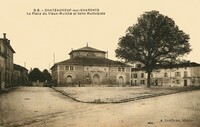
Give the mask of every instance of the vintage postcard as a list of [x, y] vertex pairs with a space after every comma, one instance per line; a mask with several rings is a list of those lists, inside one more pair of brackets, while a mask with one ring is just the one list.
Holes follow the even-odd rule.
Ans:
[[119, 0], [50, 0], [20, 0], [16, 1], [8, 0], [0, 0], [1, 5], [0, 8], [0, 127], [15, 127], [19, 126], [38, 127], [172, 127], [200, 127], [200, 66], [199, 49], [200, 45], [199, 33], [200, 23], [199, 9], [200, 1], [196, 0], [175, 1], [169, 0], [129, 0], [125, 1]]

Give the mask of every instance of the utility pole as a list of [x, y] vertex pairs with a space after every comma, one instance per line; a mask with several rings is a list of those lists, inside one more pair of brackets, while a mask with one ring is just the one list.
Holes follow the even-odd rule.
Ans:
[[108, 49], [107, 51], [107, 60], [108, 58]]

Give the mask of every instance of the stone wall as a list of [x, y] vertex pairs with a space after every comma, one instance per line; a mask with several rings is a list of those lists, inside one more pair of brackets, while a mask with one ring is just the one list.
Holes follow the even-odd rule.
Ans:
[[66, 70], [64, 69], [64, 65], [59, 65], [58, 77], [58, 85], [61, 86], [75, 86], [79, 85], [84, 86], [121, 86], [130, 85], [130, 68], [125, 68], [125, 70], [124, 72], [120, 72], [118, 71], [118, 67], [97, 66], [72, 66], [75, 68], [72, 70]]

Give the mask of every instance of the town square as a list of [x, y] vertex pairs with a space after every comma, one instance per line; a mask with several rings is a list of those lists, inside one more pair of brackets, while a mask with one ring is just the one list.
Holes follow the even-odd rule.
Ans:
[[6, 1], [1, 1], [2, 5], [0, 9], [0, 110], [0, 127], [16, 127], [20, 126], [37, 127], [103, 127], [200, 127], [200, 84], [199, 33], [198, 35], [200, 18], [196, 12], [200, 11], [198, 6], [200, 2], [196, 0], [192, 1], [169, 1], [163, 0], [149, 1], [143, 0], [139, 1], [135, 0], [131, 1], [95, 1], [88, 0], [84, 1], [76, 0], [77, 1], [61, 0], [58, 2], [45, 0], [41, 1], [13, 1], [10, 0]]

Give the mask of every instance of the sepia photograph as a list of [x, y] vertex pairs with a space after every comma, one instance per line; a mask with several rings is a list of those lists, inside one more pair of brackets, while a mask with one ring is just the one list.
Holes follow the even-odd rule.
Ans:
[[0, 10], [0, 127], [16, 127], [20, 126], [25, 127], [200, 127], [200, 43], [199, 33], [200, 25], [200, 0], [187, 0], [183, 1], [179, 0], [129, 0], [125, 1], [119, 0], [56, 0], [20, 0], [16, 1], [8, 0], [0, 0], [1, 5]]

